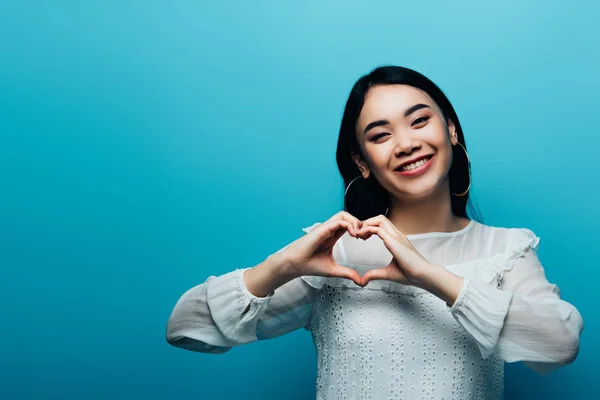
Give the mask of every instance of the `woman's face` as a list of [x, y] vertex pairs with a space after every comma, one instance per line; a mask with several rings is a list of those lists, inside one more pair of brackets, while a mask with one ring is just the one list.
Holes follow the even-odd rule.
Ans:
[[[368, 92], [356, 125], [358, 142], [366, 159], [366, 165], [384, 188], [400, 199], [424, 197], [441, 188], [448, 191], [447, 187], [443, 186], [452, 162], [452, 145], [458, 143], [453, 121], [447, 122], [437, 104], [422, 90], [406, 85], [379, 85], [371, 88]], [[399, 166], [416, 159], [421, 159], [425, 156], [432, 157], [425, 165], [411, 165], [412, 171], [397, 172]], [[363, 165], [355, 158], [359, 165]]]

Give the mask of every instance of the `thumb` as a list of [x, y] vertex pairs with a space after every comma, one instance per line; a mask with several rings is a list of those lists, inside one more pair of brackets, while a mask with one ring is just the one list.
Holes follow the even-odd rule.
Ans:
[[410, 281], [404, 272], [399, 266], [395, 260], [393, 259], [388, 265], [382, 268], [374, 269], [367, 271], [362, 277], [362, 286], [364, 287], [369, 281], [376, 280], [386, 280], [398, 283], [405, 285], [415, 285], [411, 280]]
[[359, 286], [362, 286], [361, 283], [362, 278], [361, 277], [356, 270], [346, 267], [340, 265], [336, 265], [331, 269], [330, 274], [331, 277], [336, 277], [349, 279], [353, 281]]
[[370, 281], [375, 280], [388, 280], [389, 278], [389, 271], [387, 267], [383, 268], [372, 269], [366, 272], [362, 277], [361, 286], [366, 286]]

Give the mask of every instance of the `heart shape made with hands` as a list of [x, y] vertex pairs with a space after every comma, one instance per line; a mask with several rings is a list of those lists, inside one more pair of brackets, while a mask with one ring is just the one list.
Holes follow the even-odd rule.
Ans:
[[431, 264], [420, 254], [404, 234], [401, 233], [392, 223], [389, 219], [382, 215], [377, 216], [363, 221], [356, 220], [348, 221], [344, 218], [348, 223], [343, 224], [343, 230], [347, 231], [353, 238], [365, 240], [376, 234], [383, 242], [386, 247], [393, 257], [391, 261], [385, 267], [368, 270], [365, 274], [361, 276], [355, 271], [356, 275], [349, 273], [345, 277], [355, 281], [357, 275], [360, 276], [360, 286], [364, 287], [372, 280], [387, 280], [406, 285], [421, 287], [421, 274], [426, 268], [430, 268]]

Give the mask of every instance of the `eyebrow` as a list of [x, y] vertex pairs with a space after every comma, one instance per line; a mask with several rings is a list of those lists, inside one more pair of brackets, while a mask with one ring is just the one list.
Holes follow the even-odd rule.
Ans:
[[[431, 108], [428, 105], [421, 103], [418, 104], [414, 105], [405, 110], [404, 115], [404, 117], [407, 117], [413, 113], [421, 109], [426, 108]], [[371, 129], [379, 126], [388, 125], [390, 122], [387, 120], [378, 120], [373, 122], [372, 122], [367, 125], [364, 131], [364, 135], [365, 134]]]

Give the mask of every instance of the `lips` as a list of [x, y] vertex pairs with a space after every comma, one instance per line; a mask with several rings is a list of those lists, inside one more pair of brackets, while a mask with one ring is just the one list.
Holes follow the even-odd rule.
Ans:
[[402, 170], [396, 170], [395, 173], [405, 177], [412, 177], [421, 175], [425, 173], [429, 170], [432, 164], [435, 157], [435, 155], [430, 157], [428, 161], [424, 162], [420, 165], [418, 167], [407, 170], [406, 171]]
[[429, 157], [433, 157], [433, 155], [431, 154], [427, 154], [413, 159], [403, 163], [397, 166], [394, 170], [397, 171], [401, 171], [403, 166], [409, 165], [413, 163], [417, 162], [421, 160]]

